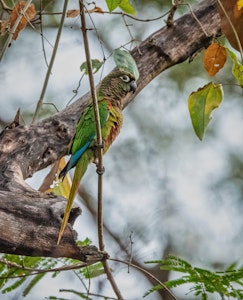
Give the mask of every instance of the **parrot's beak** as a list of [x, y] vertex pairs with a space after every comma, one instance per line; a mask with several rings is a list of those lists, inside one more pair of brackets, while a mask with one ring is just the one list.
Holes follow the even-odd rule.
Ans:
[[134, 80], [130, 82], [130, 92], [131, 90], [134, 94], [137, 88], [137, 85], [135, 81]]

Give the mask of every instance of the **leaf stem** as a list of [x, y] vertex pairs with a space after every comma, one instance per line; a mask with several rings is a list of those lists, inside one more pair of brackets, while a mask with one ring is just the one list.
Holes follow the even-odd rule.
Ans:
[[44, 96], [46, 92], [47, 87], [51, 73], [52, 69], [56, 56], [57, 50], [58, 48], [61, 35], [65, 20], [66, 16], [67, 8], [69, 0], [64, 0], [64, 2], [62, 14], [55, 42], [53, 49], [51, 58], [47, 71], [42, 89], [35, 111], [32, 121], [32, 123], [35, 123], [38, 117], [38, 115], [43, 103]]

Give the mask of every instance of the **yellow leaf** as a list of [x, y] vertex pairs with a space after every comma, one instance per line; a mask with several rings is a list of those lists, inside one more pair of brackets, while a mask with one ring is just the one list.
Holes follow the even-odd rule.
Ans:
[[63, 180], [62, 182], [58, 179], [56, 174], [59, 174], [61, 170], [65, 167], [66, 163], [65, 158], [63, 157], [59, 160], [58, 166], [54, 164], [51, 170], [44, 180], [42, 185], [39, 190], [45, 192], [50, 193], [50, 192], [56, 195], [59, 195], [68, 198], [70, 192], [71, 186], [71, 181], [70, 176], [68, 173]]
[[224, 47], [217, 43], [214, 43], [210, 45], [205, 51], [203, 59], [204, 67], [206, 70], [209, 76], [213, 76], [224, 66], [227, 57], [226, 50]]
[[237, 10], [241, 10], [243, 7], [243, 0], [238, 0], [236, 4], [237, 8]]

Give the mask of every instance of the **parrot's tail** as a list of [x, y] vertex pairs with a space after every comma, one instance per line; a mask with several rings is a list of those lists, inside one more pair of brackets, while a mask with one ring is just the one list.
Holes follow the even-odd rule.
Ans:
[[[65, 229], [68, 222], [72, 207], [74, 199], [77, 193], [79, 186], [79, 184], [81, 180], [87, 169], [88, 165], [91, 161], [93, 159], [93, 155], [92, 150], [86, 150], [88, 151], [84, 152], [82, 156], [77, 163], [75, 171], [69, 196], [65, 210], [62, 221], [61, 228], [59, 232], [59, 234], [57, 244], [61, 243], [60, 242]], [[65, 169], [67, 166], [60, 172], [59, 178], [62, 178], [62, 173], [63, 173], [65, 177], [66, 173]]]

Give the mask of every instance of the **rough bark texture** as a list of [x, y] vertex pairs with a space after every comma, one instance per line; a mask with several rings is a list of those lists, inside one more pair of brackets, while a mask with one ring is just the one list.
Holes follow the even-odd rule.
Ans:
[[[83, 108], [89, 96], [87, 93], [86, 95], [61, 112], [38, 123], [33, 125], [19, 126], [4, 130], [0, 136], [0, 252], [12, 253], [26, 255], [32, 255], [58, 257], [71, 257], [86, 261], [91, 259], [96, 260], [102, 260], [105, 254], [99, 252], [93, 247], [80, 248], [75, 244], [76, 236], [72, 229], [72, 224], [80, 213], [80, 208], [74, 207], [70, 224], [65, 232], [62, 243], [58, 246], [56, 244], [61, 218], [65, 204], [65, 199], [61, 197], [56, 197], [35, 191], [25, 183], [24, 179], [30, 177], [37, 171], [46, 167], [67, 153], [70, 142], [75, 132], [76, 123], [80, 117]], [[152, 80], [164, 70], [186, 60], [201, 48], [207, 47], [212, 38], [220, 34], [220, 20], [216, 8], [216, 0], [205, 0], [195, 8], [194, 13], [200, 21], [200, 25], [191, 13], [187, 14], [175, 21], [173, 26], [169, 27], [165, 26], [150, 36], [140, 44], [139, 51], [135, 48], [132, 53], [138, 65], [140, 76], [136, 93], [123, 100], [124, 107]]]

